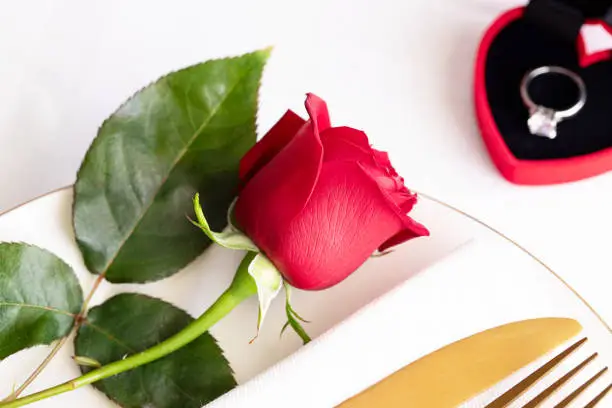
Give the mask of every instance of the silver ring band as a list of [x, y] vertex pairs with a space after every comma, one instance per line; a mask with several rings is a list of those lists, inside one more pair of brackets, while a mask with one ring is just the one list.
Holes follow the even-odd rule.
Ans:
[[[556, 125], [561, 121], [576, 115], [584, 106], [586, 102], [587, 94], [585, 83], [579, 75], [565, 68], [556, 66], [544, 66], [535, 69], [529, 72], [523, 77], [520, 88], [520, 92], [523, 102], [529, 111], [530, 117], [527, 123], [531, 134], [546, 137], [553, 139], [557, 136], [557, 132]], [[536, 78], [548, 74], [556, 74], [563, 75], [569, 78], [577, 85], [579, 93], [579, 99], [574, 105], [567, 109], [560, 111], [555, 111], [554, 109], [536, 104], [530, 97], [528, 89], [531, 82]]]

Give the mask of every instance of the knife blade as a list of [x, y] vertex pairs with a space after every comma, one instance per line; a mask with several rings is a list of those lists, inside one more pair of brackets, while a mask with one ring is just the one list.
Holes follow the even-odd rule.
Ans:
[[539, 318], [511, 323], [484, 331], [458, 341], [442, 348], [408, 365], [376, 384], [339, 405], [338, 408], [368, 408], [375, 407], [396, 408], [417, 407], [440, 408], [454, 407], [476, 396], [530, 363], [538, 359], [578, 334], [583, 329], [576, 320], [565, 318]]

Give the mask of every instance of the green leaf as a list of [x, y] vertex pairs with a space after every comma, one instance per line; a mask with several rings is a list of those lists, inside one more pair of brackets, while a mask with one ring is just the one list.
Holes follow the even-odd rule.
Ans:
[[199, 194], [196, 194], [193, 200], [196, 217], [198, 221], [190, 221], [196, 226], [200, 228], [209, 238], [211, 240], [219, 245], [229, 249], [244, 250], [254, 252], [259, 252], [259, 250], [249, 237], [244, 234], [233, 227], [230, 218], [231, 206], [228, 212], [228, 216], [227, 216], [229, 228], [225, 231], [218, 233], [212, 231], [204, 215], [203, 210], [200, 204]]
[[74, 323], [74, 318], [80, 311], [83, 301], [82, 290], [72, 269], [58, 257], [40, 248], [20, 243], [0, 243], [0, 360], [18, 351], [38, 345], [45, 345], [68, 335]]
[[261, 329], [265, 317], [273, 300], [277, 297], [283, 285], [283, 279], [280, 273], [269, 259], [261, 253], [258, 253], [251, 262], [248, 267], [248, 272], [256, 284], [259, 304], [259, 312], [257, 326], [257, 333]]
[[237, 172], [240, 159], [255, 143], [258, 88], [264, 65], [269, 55], [269, 49], [233, 58], [209, 61], [167, 75], [137, 93], [103, 123], [79, 170], [75, 187], [74, 222], [76, 237], [87, 267], [96, 274], [105, 274], [107, 280], [116, 283], [135, 282], [140, 283], [162, 279], [175, 273], [195, 258], [210, 244], [210, 240], [190, 225], [184, 215], [193, 215], [191, 199], [197, 191], [201, 194], [204, 209], [213, 230], [222, 230], [226, 224], [226, 213], [237, 191], [238, 179]]
[[[220, 348], [212, 336], [208, 332], [183, 348], [157, 361], [98, 382], [93, 385], [120, 405], [126, 407], [170, 408], [199, 408], [236, 386], [232, 371]], [[79, 331], [75, 343], [75, 351], [77, 355], [93, 359], [104, 365], [144, 350], [155, 345], [180, 331], [193, 320], [187, 313], [164, 301], [139, 294], [121, 294], [110, 299], [103, 304], [91, 310], [86, 321]], [[84, 373], [91, 371], [90, 367], [80, 367]]]

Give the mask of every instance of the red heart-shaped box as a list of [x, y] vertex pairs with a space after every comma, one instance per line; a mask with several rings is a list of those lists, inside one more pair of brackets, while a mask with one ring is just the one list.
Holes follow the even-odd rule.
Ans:
[[[517, 184], [541, 185], [568, 182], [586, 178], [612, 170], [612, 51], [608, 50], [588, 55], [580, 27], [584, 24], [599, 24], [612, 34], [612, 26], [604, 21], [610, 21], [611, 1], [607, 5], [599, 2], [587, 12], [572, 10], [569, 16], [547, 11], [529, 14], [529, 7], [535, 2], [553, 4], [562, 0], [532, 0], [529, 6], [511, 10], [501, 15], [486, 31], [478, 51], [475, 72], [475, 104], [477, 117], [484, 141], [495, 165], [506, 179]], [[520, 84], [524, 74], [540, 66], [563, 66], [580, 75], [587, 87], [587, 103], [577, 115], [559, 123], [557, 139], [550, 139], [530, 134], [527, 124], [529, 114], [520, 97]], [[577, 87], [566, 79], [566, 84], [556, 83], [543, 84], [533, 91], [553, 104], [577, 100]], [[572, 23], [570, 27], [563, 26], [567, 22]]]

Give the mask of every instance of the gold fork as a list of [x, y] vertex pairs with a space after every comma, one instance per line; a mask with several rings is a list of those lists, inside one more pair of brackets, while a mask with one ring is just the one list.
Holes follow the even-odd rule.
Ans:
[[[587, 342], [587, 338], [583, 338], [573, 344], [553, 358], [515, 386], [487, 405], [485, 408], [502, 408], [506, 407], [526, 392], [548, 373], [572, 354], [585, 343]], [[571, 379], [597, 358], [598, 353], [594, 353], [587, 358], [556, 381], [524, 405], [523, 408], [533, 408], [539, 406], [558, 391]], [[585, 382], [574, 390], [557, 405], [556, 408], [562, 408], [567, 406], [580, 396], [607, 371], [608, 367], [604, 367]], [[586, 405], [585, 408], [592, 408], [598, 405], [612, 388], [612, 384], [609, 384]]]

